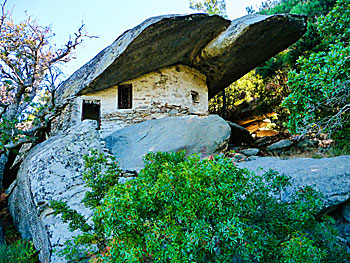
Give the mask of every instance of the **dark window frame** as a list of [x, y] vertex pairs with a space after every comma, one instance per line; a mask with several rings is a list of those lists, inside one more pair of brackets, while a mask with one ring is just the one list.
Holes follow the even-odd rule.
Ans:
[[191, 98], [193, 103], [199, 103], [199, 93], [196, 91], [191, 91]]
[[132, 84], [124, 84], [122, 85], [118, 85], [118, 109], [132, 109], [133, 104], [132, 102], [133, 98], [132, 89]]

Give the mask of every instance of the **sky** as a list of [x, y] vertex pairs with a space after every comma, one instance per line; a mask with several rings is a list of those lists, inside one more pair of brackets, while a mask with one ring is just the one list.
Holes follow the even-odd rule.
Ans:
[[[69, 62], [63, 70], [67, 77], [90, 60], [102, 50], [109, 45], [120, 35], [125, 31], [134, 27], [141, 23], [146, 19], [150, 17], [166, 14], [186, 14], [196, 12], [189, 8], [189, 0], [7, 0], [7, 9], [11, 10], [16, 23], [25, 18], [25, 12], [32, 17], [37, 19], [39, 25], [51, 25], [52, 29], [55, 34], [53, 41], [58, 47], [62, 46], [77, 29], [84, 23], [89, 34], [99, 37], [92, 39], [88, 39], [76, 50], [75, 59]], [[232, 20], [247, 14], [246, 7], [251, 6], [256, 9], [262, 1], [260, 0], [226, 0], [227, 12], [228, 18]]]

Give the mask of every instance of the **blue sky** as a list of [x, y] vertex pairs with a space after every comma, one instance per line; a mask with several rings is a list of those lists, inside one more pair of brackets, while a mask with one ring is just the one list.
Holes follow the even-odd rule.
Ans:
[[[59, 46], [65, 43], [73, 32], [80, 26], [83, 20], [89, 34], [99, 36], [99, 38], [85, 41], [81, 47], [76, 52], [76, 59], [68, 63], [64, 71], [68, 76], [91, 59], [104, 48], [109, 45], [121, 34], [125, 31], [139, 24], [147, 18], [164, 14], [174, 14], [193, 13], [194, 11], [190, 9], [188, 0], [59, 0], [8, 0], [7, 5], [7, 9], [13, 9], [13, 16], [17, 22], [25, 17], [25, 10], [31, 16], [37, 19], [41, 25], [50, 25], [57, 36], [52, 40]], [[245, 7], [250, 6], [256, 7], [260, 5], [261, 0], [226, 0], [228, 19], [234, 19], [247, 14]]]

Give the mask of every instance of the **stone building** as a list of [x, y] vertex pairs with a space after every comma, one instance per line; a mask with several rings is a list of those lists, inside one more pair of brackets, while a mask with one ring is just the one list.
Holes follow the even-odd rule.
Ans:
[[114, 130], [126, 127], [147, 120], [171, 116], [196, 115], [202, 116], [208, 114], [208, 100], [233, 82], [270, 57], [292, 44], [304, 33], [306, 22], [305, 17], [296, 15], [276, 15], [270, 16], [250, 15], [231, 21], [218, 16], [210, 16], [203, 14], [193, 14], [191, 15], [169, 15], [151, 18], [123, 34], [113, 43], [75, 73], [66, 81], [58, 92], [58, 100], [61, 104], [62, 113], [52, 123], [53, 133], [72, 127], [85, 119], [98, 120], [102, 138]]
[[208, 114], [208, 89], [206, 83], [206, 77], [197, 70], [183, 65], [177, 65], [158, 70], [119, 84], [102, 91], [98, 91], [94, 93], [88, 93], [77, 98], [76, 102], [78, 106], [74, 116], [77, 120], [92, 119], [100, 121], [100, 128], [103, 134], [107, 134], [111, 131], [147, 120], [169, 116], [198, 115], [204, 115]]

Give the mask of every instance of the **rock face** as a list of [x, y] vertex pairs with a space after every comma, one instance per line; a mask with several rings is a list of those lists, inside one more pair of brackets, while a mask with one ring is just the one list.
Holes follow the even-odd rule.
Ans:
[[272, 144], [266, 148], [269, 151], [276, 154], [281, 153], [289, 149], [293, 144], [291, 141], [286, 139], [287, 140], [282, 140]]
[[[85, 120], [78, 126], [74, 127], [66, 133], [58, 134], [33, 148], [24, 159], [17, 176], [16, 184], [11, 191], [9, 199], [9, 206], [14, 222], [24, 239], [32, 239], [36, 248], [40, 251], [40, 262], [66, 262], [56, 254], [62, 247], [65, 241], [77, 233], [69, 231], [67, 224], [62, 223], [60, 217], [53, 215], [53, 210], [48, 206], [51, 200], [64, 201], [72, 208], [89, 218], [92, 212], [85, 208], [81, 202], [86, 191], [83, 181], [83, 170], [84, 164], [83, 155], [87, 154], [91, 148], [103, 150], [97, 127], [97, 121]], [[200, 118], [196, 116], [167, 118], [149, 121], [117, 131], [106, 141], [119, 160], [123, 167], [134, 170], [142, 166], [142, 156], [149, 151], [169, 151], [186, 150], [190, 153], [199, 152], [206, 156], [226, 147], [230, 132], [230, 128], [224, 120], [216, 115]]]
[[218, 16], [210, 16], [203, 14], [193, 14], [191, 15], [168, 15], [150, 18], [134, 28], [125, 32], [113, 43], [102, 51], [94, 58], [76, 72], [66, 81], [58, 92], [58, 99], [62, 102], [79, 94], [84, 94], [99, 91], [140, 76], [172, 65], [181, 64], [197, 69], [207, 77], [209, 97], [213, 96], [249, 71], [295, 42], [302, 36], [306, 29], [306, 17], [297, 15], [285, 14], [268, 16], [256, 15], [250, 15], [231, 21]]
[[139, 169], [143, 167], [142, 157], [149, 151], [175, 151], [186, 150], [187, 154], [196, 153], [201, 153], [203, 158], [226, 148], [228, 140], [230, 136], [230, 127], [222, 118], [216, 115], [210, 115], [205, 117], [191, 116], [178, 117], [174, 118], [171, 117], [154, 120], [146, 121], [136, 125], [115, 131], [105, 138], [106, 146], [116, 157], [123, 169]]
[[269, 168], [274, 169], [292, 178], [292, 186], [284, 194], [286, 198], [299, 187], [307, 185], [314, 186], [325, 195], [325, 209], [333, 209], [350, 199], [350, 156], [339, 156], [341, 157], [318, 159], [300, 158], [284, 160], [271, 157], [262, 157], [252, 161], [246, 162], [238, 163], [238, 167], [243, 168], [248, 168], [249, 170], [256, 171], [260, 167], [267, 171]]
[[260, 149], [256, 148], [247, 148], [249, 149], [242, 150], [239, 152], [249, 157], [250, 156], [255, 156], [259, 154], [260, 153]]
[[254, 140], [249, 131], [243, 127], [233, 122], [229, 121], [226, 123], [228, 123], [231, 129], [231, 134], [230, 138], [229, 143], [235, 145], [235, 146], [245, 144], [249, 145], [253, 143], [254, 141]]
[[62, 134], [55, 136], [33, 148], [25, 158], [21, 166], [17, 176], [17, 184], [13, 190], [9, 198], [9, 207], [15, 223], [23, 238], [28, 239], [33, 239], [34, 245], [40, 252], [40, 262], [66, 262], [52, 251], [55, 249], [60, 249], [66, 240], [74, 234], [68, 230], [67, 224], [64, 224], [59, 217], [53, 215], [53, 212], [49, 205], [50, 200], [58, 200], [67, 202], [69, 206], [88, 217], [92, 213], [81, 204], [81, 201], [84, 196], [86, 188], [84, 187], [82, 175], [84, 161], [82, 156], [88, 153], [90, 148], [94, 148], [101, 149], [99, 135], [97, 129], [97, 122], [93, 121], [83, 121], [80, 126], [76, 127], [67, 134]]

